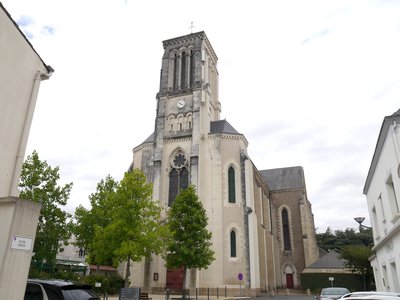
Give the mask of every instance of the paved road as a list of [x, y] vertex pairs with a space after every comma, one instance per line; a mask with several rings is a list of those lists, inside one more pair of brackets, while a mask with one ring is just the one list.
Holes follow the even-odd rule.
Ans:
[[[241, 297], [243, 298], [238, 297], [233, 299], [238, 300], [314, 300], [314, 296], [313, 295], [309, 296], [305, 294], [303, 295], [288, 295], [290, 296], [282, 295], [276, 295], [272, 296], [265, 294], [262, 295], [258, 297], [251, 298]], [[161, 295], [149, 295], [149, 297], [152, 297], [152, 300], [165, 300], [165, 296]], [[216, 300], [218, 299], [214, 296], [209, 298], [206, 296], [202, 296], [198, 298], [200, 299], [199, 300]], [[110, 296], [109, 295], [108, 300], [117, 300], [120, 298], [117, 296]], [[223, 297], [219, 297], [218, 300], [222, 300], [225, 298]], [[195, 300], [195, 297], [190, 299]], [[230, 298], [228, 299], [232, 299], [234, 298]], [[103, 297], [100, 298], [103, 299]]]
[[249, 299], [256, 300], [314, 300], [314, 296], [313, 295], [309, 296], [305, 294], [303, 295], [288, 295], [290, 296], [282, 295], [276, 295], [272, 296], [265, 294], [255, 298], [251, 298]]

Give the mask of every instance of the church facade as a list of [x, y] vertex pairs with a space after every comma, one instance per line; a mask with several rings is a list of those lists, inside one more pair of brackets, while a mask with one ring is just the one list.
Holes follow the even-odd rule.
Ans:
[[[159, 202], [163, 217], [167, 216], [168, 209], [181, 189], [194, 185], [208, 215], [208, 230], [212, 232], [213, 249], [215, 253], [215, 260], [207, 269], [187, 271], [187, 288], [222, 288], [232, 291], [243, 290], [254, 296], [262, 291], [272, 291], [278, 288], [294, 288], [300, 286], [300, 274], [303, 269], [318, 258], [314, 224], [310, 203], [307, 198], [303, 168], [297, 167], [259, 171], [250, 159], [247, 151], [248, 143], [245, 137], [226, 121], [220, 119], [221, 107], [219, 100], [218, 83], [217, 56], [204, 32], [198, 32], [164, 41], [160, 82], [160, 89], [157, 95], [157, 106], [154, 132], [144, 142], [133, 149], [133, 159], [131, 167], [141, 169], [153, 186], [153, 197]], [[182, 289], [182, 270], [167, 270], [161, 257], [155, 256], [134, 264], [131, 274], [131, 285], [143, 287], [153, 292], [168, 289]]]

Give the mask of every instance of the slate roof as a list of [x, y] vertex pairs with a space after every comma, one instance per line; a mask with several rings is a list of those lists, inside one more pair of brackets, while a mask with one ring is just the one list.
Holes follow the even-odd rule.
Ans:
[[400, 124], [400, 109], [391, 115], [385, 117], [381, 127], [377, 142], [368, 174], [366, 180], [364, 187], [363, 192], [366, 195], [369, 189], [373, 175], [375, 172], [376, 167], [383, 147], [386, 139], [386, 136], [391, 124], [395, 122]]
[[[225, 120], [217, 120], [219, 121], [214, 121], [210, 122], [210, 133], [218, 133], [237, 134], [241, 134], [239, 133]], [[154, 131], [147, 139], [142, 142], [142, 144], [147, 143], [154, 142]]]
[[271, 191], [282, 190], [287, 190], [294, 189], [305, 188], [305, 181], [303, 168], [300, 166], [293, 167], [281, 168], [265, 170], [260, 171], [262, 176], [271, 190]]
[[225, 120], [217, 120], [219, 121], [214, 121], [210, 122], [210, 133], [221, 133], [236, 134], [240, 134]]
[[345, 262], [345, 260], [339, 258], [339, 254], [332, 250], [318, 260], [307, 267], [307, 269], [346, 269]]
[[153, 142], [154, 140], [154, 131], [153, 133], [141, 144]]

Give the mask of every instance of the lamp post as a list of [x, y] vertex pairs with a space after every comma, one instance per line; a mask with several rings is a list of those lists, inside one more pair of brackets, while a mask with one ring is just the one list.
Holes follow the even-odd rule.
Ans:
[[355, 217], [354, 219], [358, 224], [359, 222], [359, 229], [361, 233], [362, 230], [362, 223], [365, 219], [365, 217]]
[[358, 224], [359, 222], [359, 231], [361, 232], [363, 228], [370, 229], [372, 228], [368, 226], [362, 224], [365, 219], [365, 217], [355, 217], [354, 219]]

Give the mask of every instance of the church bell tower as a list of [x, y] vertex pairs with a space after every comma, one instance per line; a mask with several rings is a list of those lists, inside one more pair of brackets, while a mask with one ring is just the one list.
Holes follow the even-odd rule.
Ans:
[[157, 112], [155, 126], [155, 161], [160, 160], [162, 156], [163, 145], [164, 139], [191, 137], [192, 141], [191, 157], [198, 156], [199, 145], [202, 138], [210, 132], [210, 121], [219, 120], [221, 107], [218, 97], [218, 84], [217, 57], [205, 33], [203, 31], [163, 41], [164, 53], [162, 60], [160, 87], [157, 97]]

